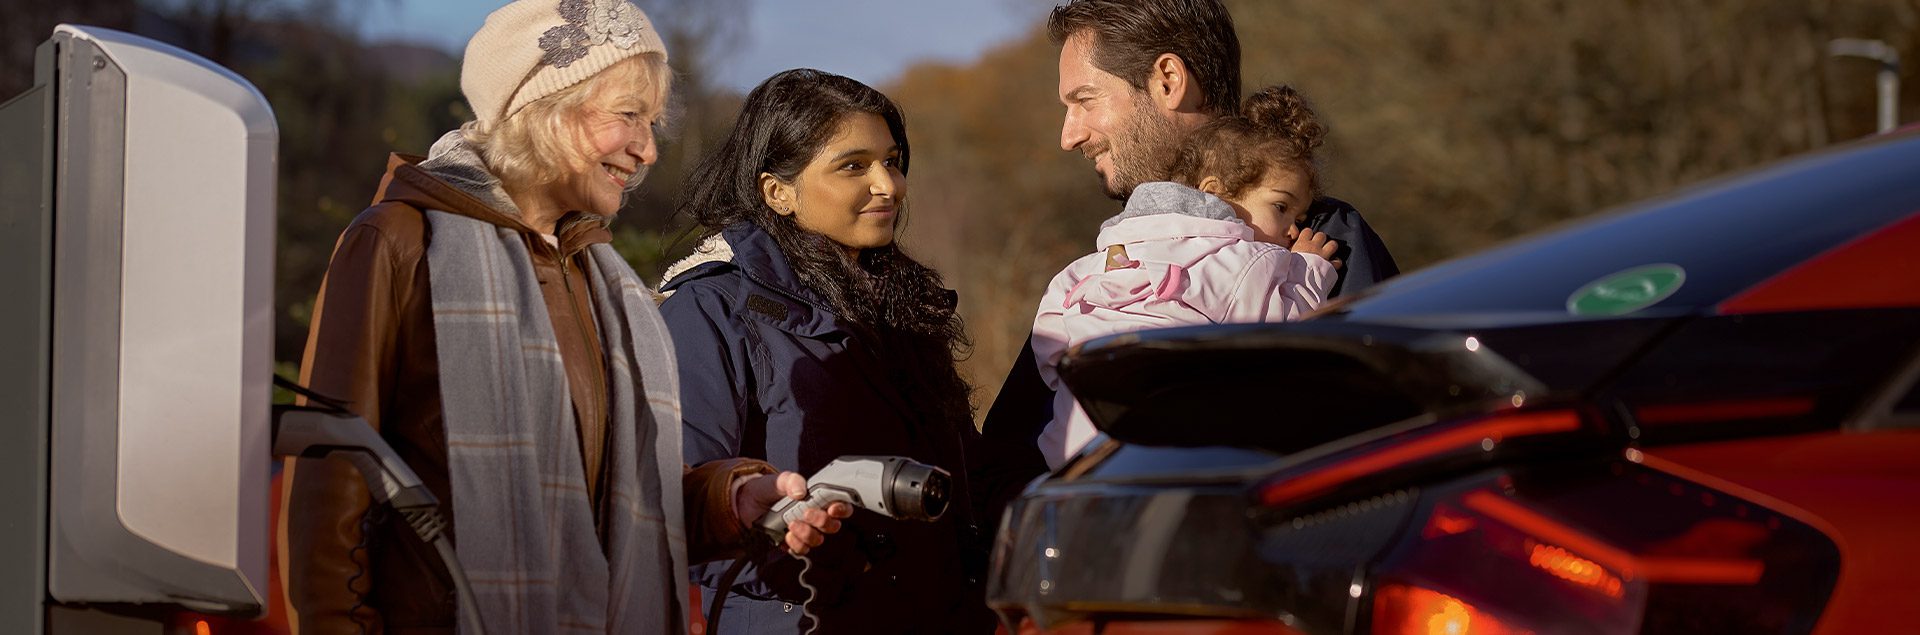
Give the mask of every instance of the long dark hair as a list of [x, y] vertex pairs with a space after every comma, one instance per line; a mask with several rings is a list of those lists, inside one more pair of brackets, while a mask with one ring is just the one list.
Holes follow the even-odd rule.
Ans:
[[717, 151], [703, 159], [688, 178], [678, 211], [715, 233], [741, 222], [754, 224], [771, 236], [803, 284], [828, 304], [836, 314], [878, 337], [877, 343], [915, 368], [925, 380], [913, 382], [938, 392], [927, 406], [972, 416], [968, 389], [952, 362], [971, 351], [952, 291], [946, 289], [939, 274], [904, 254], [896, 244], [862, 250], [853, 258], [829, 237], [801, 228], [793, 217], [778, 214], [764, 202], [758, 179], [765, 172], [791, 183], [824, 147], [847, 117], [860, 112], [882, 116], [899, 151], [899, 170], [908, 172], [911, 154], [903, 116], [897, 105], [881, 92], [849, 78], [812, 69], [793, 69], [772, 76], [751, 91], [730, 134]]

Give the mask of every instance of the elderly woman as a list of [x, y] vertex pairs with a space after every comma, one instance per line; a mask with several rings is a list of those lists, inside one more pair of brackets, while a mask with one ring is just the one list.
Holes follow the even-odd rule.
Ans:
[[[956, 476], [955, 505], [938, 523], [897, 521], [863, 510], [810, 564], [775, 552], [755, 560], [726, 600], [725, 633], [795, 633], [812, 627], [823, 633], [988, 633], [995, 627], [978, 584], [985, 559], [967, 453], [977, 442], [967, 387], [954, 366], [955, 353], [967, 346], [953, 296], [936, 272], [909, 257], [894, 241], [906, 204], [910, 149], [902, 112], [886, 95], [852, 79], [806, 68], [777, 74], [750, 92], [729, 138], [690, 175], [680, 209], [708, 229], [709, 236], [697, 254], [673, 267], [664, 286], [674, 294], [661, 306], [680, 358], [688, 461], [751, 457], [810, 474], [841, 455], [901, 455], [946, 468]], [[725, 572], [712, 564], [695, 574], [709, 594], [718, 592]]]
[[[451, 510], [451, 535], [490, 631], [500, 633], [667, 633], [685, 630], [687, 564], [736, 554], [749, 538], [745, 524], [783, 496], [805, 497], [805, 479], [756, 461], [731, 459], [684, 467], [674, 354], [651, 293], [610, 246], [606, 225], [656, 156], [653, 130], [666, 100], [670, 75], [661, 38], [638, 9], [623, 0], [519, 0], [493, 13], [467, 46], [461, 85], [477, 119], [437, 141], [427, 158], [393, 156], [375, 201], [341, 234], [316, 305], [301, 377], [311, 389], [345, 400], [385, 438]], [[346, 464], [303, 460], [291, 468], [284, 541], [289, 599], [302, 632], [452, 633], [456, 612], [438, 557], [399, 520], [372, 513], [360, 478]], [[851, 510], [838, 503], [791, 526], [784, 545], [797, 554], [819, 544]]]

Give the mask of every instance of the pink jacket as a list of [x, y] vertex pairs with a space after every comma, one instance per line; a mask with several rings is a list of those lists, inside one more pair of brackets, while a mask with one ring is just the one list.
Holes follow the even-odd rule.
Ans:
[[1230, 206], [1216, 197], [1174, 183], [1148, 183], [1137, 187], [1124, 212], [1105, 223], [1098, 238], [1099, 251], [1080, 258], [1054, 277], [1039, 305], [1033, 328], [1033, 347], [1042, 377], [1056, 393], [1054, 416], [1037, 441], [1050, 467], [1056, 469], [1097, 432], [1060, 380], [1055, 368], [1068, 350], [1094, 338], [1138, 330], [1188, 325], [1296, 320], [1319, 307], [1337, 276], [1332, 264], [1318, 255], [1293, 253], [1278, 245], [1253, 240], [1251, 229], [1235, 217]]

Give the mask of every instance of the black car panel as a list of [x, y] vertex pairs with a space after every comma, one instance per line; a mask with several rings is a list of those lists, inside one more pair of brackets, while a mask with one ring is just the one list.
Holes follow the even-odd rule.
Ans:
[[1118, 443], [1097, 437], [1083, 453], [1091, 464], [1082, 469], [1071, 467], [1063, 471], [1061, 479], [1116, 484], [1148, 482], [1162, 484], [1198, 481], [1217, 481], [1223, 478], [1241, 479], [1268, 472], [1288, 464], [1290, 460], [1287, 456], [1263, 450], [1225, 446], [1171, 447]]
[[1869, 400], [1920, 351], [1920, 309], [1877, 309], [1720, 316], [1697, 319], [1683, 325], [1623, 371], [1604, 391], [1605, 398], [1621, 402], [1635, 414], [1641, 443], [1652, 445], [1836, 429]]
[[991, 603], [1002, 612], [1032, 619], [1044, 628], [1098, 616], [1110, 618], [1129, 614], [1240, 619], [1276, 618], [1295, 623], [1345, 623], [1354, 599], [1348, 593], [1357, 565], [1389, 545], [1398, 523], [1412, 511], [1406, 493], [1369, 508], [1364, 516], [1334, 514], [1305, 528], [1268, 532], [1251, 526], [1243, 488], [1234, 485], [1178, 488], [1071, 487], [1026, 497], [1012, 509], [996, 550]]
[[1112, 438], [1131, 443], [1184, 446], [1221, 445], [1254, 448], [1287, 454], [1424, 415], [1483, 410], [1489, 404], [1509, 404], [1546, 391], [1546, 387], [1470, 336], [1455, 333], [1333, 322], [1307, 322], [1286, 324], [1246, 324], [1155, 330], [1093, 340], [1067, 358], [1061, 374], [1096, 426]]
[[1571, 296], [1585, 285], [1619, 272], [1648, 265], [1671, 264], [1684, 271], [1684, 282], [1668, 297], [1637, 313], [1653, 315], [1687, 313], [1708, 309], [1793, 265], [1920, 211], [1920, 179], [1913, 170], [1920, 162], [1920, 135], [1911, 134], [1814, 156], [1697, 187], [1673, 196], [1572, 223], [1566, 227], [1435, 266], [1388, 281], [1342, 307], [1343, 320], [1462, 329], [1580, 320], [1567, 309]]

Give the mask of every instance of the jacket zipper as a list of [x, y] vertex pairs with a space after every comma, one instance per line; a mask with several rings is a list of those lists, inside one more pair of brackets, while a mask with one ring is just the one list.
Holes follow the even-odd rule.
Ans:
[[[599, 485], [597, 500], [592, 501], [595, 511], [596, 534], [600, 536], [603, 543], [605, 539], [606, 503], [611, 497], [605, 489], [609, 485], [606, 477], [610, 470], [610, 462], [606, 450], [608, 446], [606, 442], [610, 427], [606, 414], [602, 418], [598, 452], [601, 457], [598, 479]], [[562, 275], [563, 287], [567, 295], [570, 311], [574, 316], [578, 333], [589, 352], [594, 348], [592, 338], [588, 337], [587, 320], [581, 313], [575, 290], [571, 284], [570, 262], [573, 254], [578, 254], [581, 250], [576, 250], [571, 254], [562, 253], [559, 247], [553, 247], [553, 251], [557, 254]], [[603, 376], [604, 368], [592, 374], [594, 381], [595, 395], [601, 402], [602, 410], [608, 398]]]

